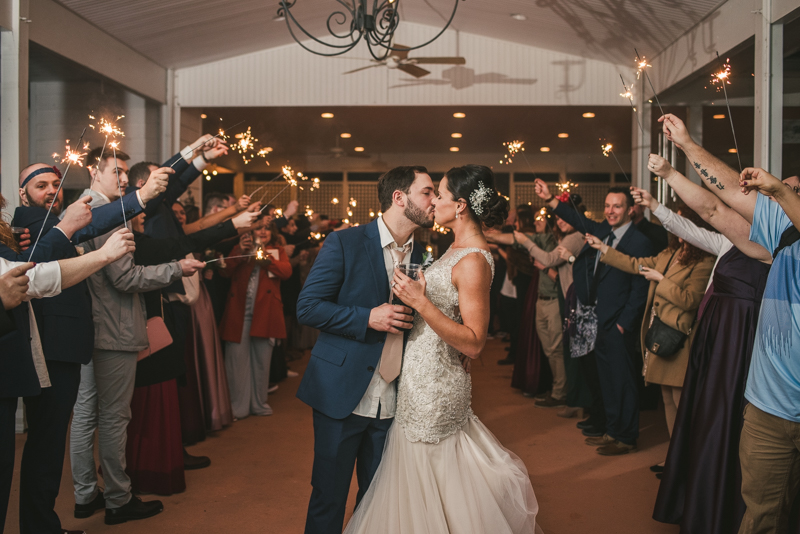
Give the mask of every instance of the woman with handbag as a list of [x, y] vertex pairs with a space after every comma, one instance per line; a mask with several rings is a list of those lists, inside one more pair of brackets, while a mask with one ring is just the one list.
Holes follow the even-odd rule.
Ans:
[[[669, 247], [656, 256], [645, 258], [633, 258], [617, 251], [605, 244], [595, 236], [587, 235], [587, 244], [601, 252], [600, 261], [629, 273], [639, 273], [651, 281], [640, 334], [644, 359], [643, 374], [647, 383], [661, 384], [668, 430], [671, 437], [679, 402], [693, 338], [696, 315], [715, 261], [714, 256], [672, 235]], [[700, 217], [688, 208], [682, 208], [679, 213], [699, 226], [707, 225]]]
[[225, 342], [225, 361], [234, 419], [240, 419], [252, 415], [272, 415], [272, 409], [267, 403], [271, 357], [276, 339], [286, 339], [286, 331], [279, 283], [291, 276], [292, 268], [283, 246], [284, 242], [274, 223], [257, 228], [254, 236], [249, 233], [243, 234], [220, 273], [223, 277], [231, 277], [232, 281], [227, 303], [220, 327], [221, 337]]

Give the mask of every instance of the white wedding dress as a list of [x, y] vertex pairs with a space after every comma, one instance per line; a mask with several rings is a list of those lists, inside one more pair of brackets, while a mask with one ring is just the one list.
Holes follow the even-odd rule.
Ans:
[[[399, 384], [395, 422], [389, 430], [381, 463], [369, 488], [345, 529], [345, 534], [503, 534], [542, 533], [536, 522], [538, 506], [524, 463], [504, 447], [471, 411], [471, 379], [460, 363], [459, 352], [447, 344], [416, 314], [404, 354]], [[477, 248], [466, 248], [448, 252], [425, 271], [428, 298], [449, 318], [461, 323], [458, 307], [458, 293], [451, 281], [452, 268], [469, 253], [481, 253], [494, 269], [491, 254]]]

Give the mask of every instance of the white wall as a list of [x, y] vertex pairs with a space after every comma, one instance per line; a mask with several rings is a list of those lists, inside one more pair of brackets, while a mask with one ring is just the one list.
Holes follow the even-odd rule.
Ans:
[[[469, 34], [448, 31], [431, 45], [411, 53], [410, 57], [462, 55], [468, 61], [465, 66], [424, 65], [432, 74], [419, 80], [399, 71], [378, 67], [347, 75], [342, 72], [369, 65], [367, 50], [363, 44], [341, 58], [316, 57], [295, 44], [177, 70], [176, 92], [178, 104], [183, 107], [210, 106], [424, 105], [621, 105], [619, 73], [632, 79], [632, 68]], [[398, 32], [396, 42], [410, 45], [424, 41], [432, 28], [404, 22]]]

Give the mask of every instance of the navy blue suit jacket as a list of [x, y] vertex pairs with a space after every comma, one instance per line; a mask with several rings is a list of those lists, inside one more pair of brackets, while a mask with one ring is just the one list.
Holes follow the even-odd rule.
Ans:
[[[298, 299], [297, 316], [300, 323], [321, 330], [296, 397], [331, 418], [342, 419], [350, 415], [363, 397], [378, 364], [387, 334], [368, 328], [370, 310], [389, 301], [389, 287], [377, 221], [368, 224], [329, 234], [318, 255]], [[421, 263], [422, 254], [421, 247], [415, 243], [411, 258], [413, 263]]]
[[[608, 330], [619, 324], [627, 333], [635, 330], [642, 318], [649, 288], [649, 282], [643, 276], [626, 273], [600, 262], [595, 274], [594, 270], [596, 255], [600, 253], [586, 244], [576, 258], [573, 268], [573, 278], [577, 296], [582, 303], [590, 304], [596, 301], [596, 310], [599, 327]], [[591, 234], [604, 240], [613, 230], [606, 220], [598, 224], [560, 202], [553, 212], [580, 232]], [[653, 244], [632, 223], [615, 248], [621, 252], [634, 257], [647, 257], [655, 255]]]
[[178, 160], [173, 167], [175, 174], [170, 176], [167, 188], [163, 193], [148, 203], [145, 209], [146, 216], [145, 223], [145, 234], [154, 238], [178, 238], [184, 235], [184, 231], [172, 211], [172, 206], [186, 191], [191, 183], [199, 177], [201, 173], [194, 165], [186, 162], [178, 153], [161, 166], [168, 167]]

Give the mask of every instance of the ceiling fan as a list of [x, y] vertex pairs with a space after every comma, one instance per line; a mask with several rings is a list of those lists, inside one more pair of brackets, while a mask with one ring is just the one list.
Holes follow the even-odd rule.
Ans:
[[402, 45], [395, 45], [395, 48], [399, 48], [403, 50], [393, 50], [389, 56], [385, 59], [380, 61], [372, 60], [373, 64], [343, 73], [344, 74], [349, 74], [375, 67], [384, 66], [390, 69], [398, 69], [417, 78], [422, 78], [431, 72], [418, 66], [420, 64], [433, 64], [462, 65], [466, 63], [465, 57], [428, 57], [408, 58], [409, 48]]

